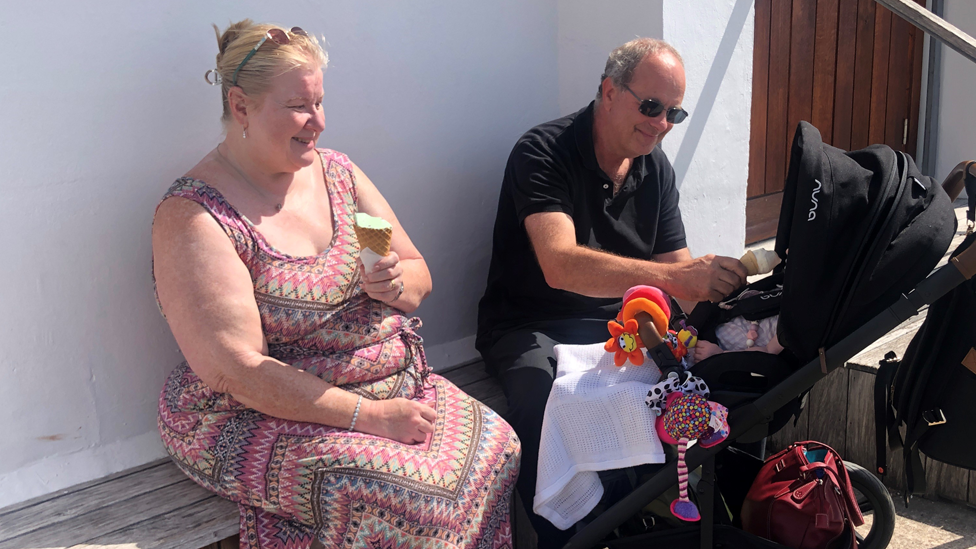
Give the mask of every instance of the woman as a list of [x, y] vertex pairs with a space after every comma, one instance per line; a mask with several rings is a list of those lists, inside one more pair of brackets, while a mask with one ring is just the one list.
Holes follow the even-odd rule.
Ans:
[[[176, 462], [194, 481], [240, 504], [242, 547], [308, 547], [314, 540], [324, 547], [498, 547], [510, 545], [509, 503], [520, 457], [519, 441], [504, 420], [428, 369], [417, 329], [421, 323], [402, 314], [414, 311], [432, 288], [427, 266], [376, 187], [344, 154], [314, 147], [324, 127], [322, 79], [327, 58], [315, 38], [296, 27], [290, 31], [245, 20], [218, 34], [217, 66], [205, 76], [222, 89], [226, 139], [170, 188], [156, 211], [153, 230], [154, 271], [158, 300], [186, 360], [169, 377], [160, 398], [159, 425], [164, 444]], [[392, 250], [368, 273], [358, 262], [359, 249], [352, 222], [356, 211], [380, 217], [393, 224]]]

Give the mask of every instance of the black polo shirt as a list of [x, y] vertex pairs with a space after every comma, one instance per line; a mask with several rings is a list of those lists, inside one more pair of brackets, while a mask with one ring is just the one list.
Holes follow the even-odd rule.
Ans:
[[620, 192], [613, 197], [613, 182], [599, 167], [595, 156], [592, 131], [594, 107], [593, 103], [579, 112], [535, 127], [520, 138], [509, 157], [501, 189], [493, 235], [493, 248], [486, 291], [479, 305], [477, 348], [483, 352], [501, 335], [520, 326], [540, 321], [573, 318], [613, 319], [619, 309], [622, 298], [593, 298], [549, 287], [533, 251], [523, 223], [529, 215], [541, 212], [564, 212], [573, 218], [578, 244], [632, 258], [646, 259], [686, 247], [685, 233], [678, 206], [679, 194], [675, 185], [673, 168], [661, 148], [657, 146], [650, 154], [635, 159]]

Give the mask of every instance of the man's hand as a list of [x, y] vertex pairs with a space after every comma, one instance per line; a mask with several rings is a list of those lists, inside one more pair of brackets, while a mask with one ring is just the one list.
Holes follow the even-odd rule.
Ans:
[[695, 259], [671, 264], [670, 283], [668, 288], [673, 296], [686, 300], [718, 302], [745, 283], [747, 275], [747, 269], [738, 259], [710, 254]]

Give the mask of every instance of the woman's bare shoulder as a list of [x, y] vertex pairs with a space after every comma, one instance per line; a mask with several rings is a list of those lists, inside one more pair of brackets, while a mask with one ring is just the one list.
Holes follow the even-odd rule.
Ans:
[[[197, 200], [194, 193], [181, 192], [174, 194], [172, 192], [157, 205], [152, 224], [152, 236], [154, 253], [159, 253], [161, 246], [174, 251], [178, 254], [187, 246], [195, 246], [207, 241], [207, 246], [233, 247], [224, 230], [214, 216], [203, 203]], [[203, 181], [187, 176], [183, 179]]]

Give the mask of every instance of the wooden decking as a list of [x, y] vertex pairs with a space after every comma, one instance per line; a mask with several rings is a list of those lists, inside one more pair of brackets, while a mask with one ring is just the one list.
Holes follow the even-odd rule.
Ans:
[[235, 535], [238, 531], [239, 515], [236, 504], [226, 501], [196, 485], [167, 459], [152, 463], [12, 506], [0, 510], [0, 549], [56, 548], [89, 549], [109, 547], [116, 549], [190, 549], [204, 546]]

